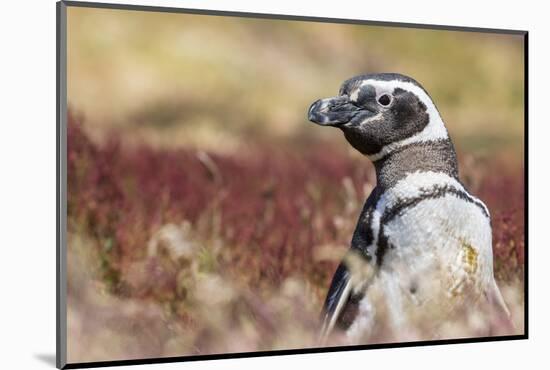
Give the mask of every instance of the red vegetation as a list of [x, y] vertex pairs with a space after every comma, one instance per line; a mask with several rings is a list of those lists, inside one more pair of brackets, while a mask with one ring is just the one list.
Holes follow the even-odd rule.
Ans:
[[[348, 245], [364, 197], [363, 186], [374, 181], [372, 167], [368, 161], [352, 159], [347, 153], [319, 145], [308, 147], [307, 151], [261, 145], [234, 156], [199, 153], [194, 150], [159, 150], [144, 146], [125, 148], [116, 135], [100, 146], [89, 139], [78, 119], [70, 115], [68, 127], [68, 196], [69, 232], [82, 233], [92, 238], [101, 259], [101, 273], [115, 293], [135, 294], [122, 288], [121, 277], [128, 273], [133, 263], [145, 259], [150, 238], [163, 224], [189, 221], [200, 238], [206, 242], [221, 239], [221, 250], [215, 261], [218, 270], [254, 287], [276, 286], [289, 276], [300, 276], [310, 283], [322, 296], [337, 263], [315, 261], [316, 248], [323, 245]], [[523, 207], [523, 176], [494, 167], [482, 180], [476, 195], [486, 202], [492, 213], [497, 276], [502, 279], [522, 279], [524, 242]], [[344, 191], [346, 181], [353, 184]]]
[[479, 196], [489, 207], [492, 216], [493, 238], [494, 266], [497, 279], [507, 281], [517, 280], [523, 281], [524, 268], [525, 244], [524, 231], [525, 233], [524, 219], [525, 213], [523, 168], [519, 168], [512, 171], [502, 163], [498, 163], [490, 167], [485, 175], [479, 190]]

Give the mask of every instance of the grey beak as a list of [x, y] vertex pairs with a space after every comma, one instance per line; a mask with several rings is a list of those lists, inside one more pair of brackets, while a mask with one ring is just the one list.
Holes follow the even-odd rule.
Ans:
[[326, 98], [315, 101], [310, 107], [308, 113], [308, 118], [310, 121], [320, 125], [329, 126], [336, 126], [344, 124], [350, 121], [360, 110], [360, 108], [354, 105], [347, 96], [336, 96], [338, 97]]

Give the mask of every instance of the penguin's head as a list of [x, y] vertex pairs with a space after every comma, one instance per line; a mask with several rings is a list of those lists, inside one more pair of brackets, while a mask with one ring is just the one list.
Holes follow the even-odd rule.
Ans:
[[343, 83], [337, 96], [318, 100], [313, 103], [309, 109], [308, 116], [309, 120], [320, 125], [337, 127], [341, 129], [349, 143], [356, 149], [374, 161], [378, 160], [397, 148], [406, 145], [431, 141], [448, 139], [447, 131], [438, 111], [427, 92], [423, 89], [421, 85], [411, 78], [403, 75], [392, 73], [362, 75], [351, 78]]

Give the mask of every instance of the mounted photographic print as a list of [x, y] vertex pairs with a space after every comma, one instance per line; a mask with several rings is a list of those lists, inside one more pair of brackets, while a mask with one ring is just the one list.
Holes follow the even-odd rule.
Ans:
[[379, 348], [527, 338], [526, 151], [527, 112], [526, 69], [527, 32], [199, 10], [60, 1], [58, 5], [58, 305], [57, 366], [68, 368]]

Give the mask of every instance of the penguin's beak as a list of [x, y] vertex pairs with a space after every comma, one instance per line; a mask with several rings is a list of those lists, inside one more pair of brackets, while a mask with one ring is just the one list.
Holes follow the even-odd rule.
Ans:
[[348, 96], [343, 95], [335, 97], [320, 99], [314, 102], [310, 107], [308, 113], [308, 118], [310, 121], [323, 126], [338, 126], [349, 122], [355, 115], [362, 110], [350, 101]]

